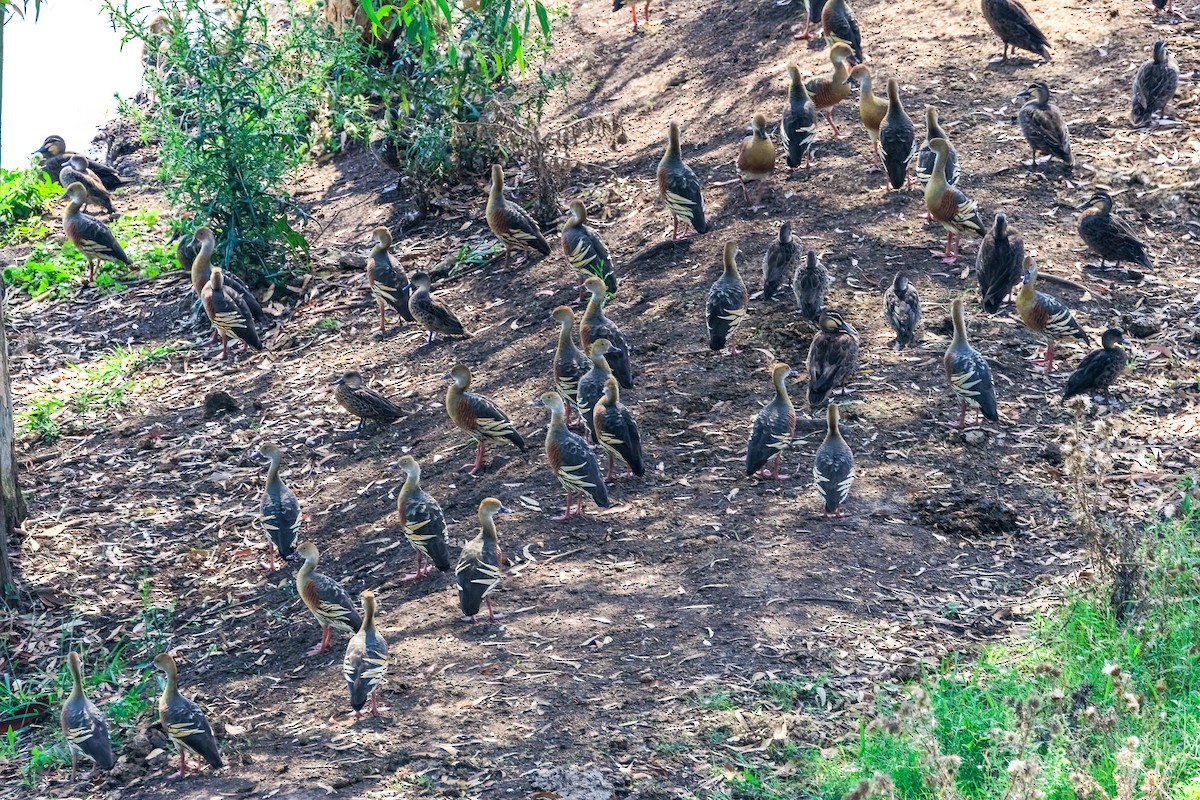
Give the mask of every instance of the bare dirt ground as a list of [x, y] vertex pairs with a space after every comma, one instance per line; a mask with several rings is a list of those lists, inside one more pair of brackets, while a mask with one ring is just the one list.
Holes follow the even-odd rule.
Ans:
[[[585, 197], [617, 263], [622, 285], [608, 312], [632, 340], [637, 388], [623, 395], [643, 430], [649, 474], [614, 488], [615, 508], [566, 525], [550, 521], [564, 499], [541, 454], [546, 415], [529, 403], [549, 386], [553, 306], [574, 300], [573, 276], [560, 254], [502, 272], [498, 263], [467, 269], [437, 289], [476, 333], [471, 340], [430, 345], [413, 329], [379, 338], [363, 273], [337, 267], [342, 256], [366, 255], [371, 227], [400, 219], [406, 210], [376, 199], [388, 179], [360, 152], [308, 170], [296, 193], [313, 210], [315, 270], [296, 298], [273, 302], [267, 352], [226, 366], [199, 345], [143, 369], [125, 405], [73, 421], [54, 445], [28, 441], [22, 455], [33, 509], [17, 559], [30, 608], [6, 620], [13, 670], [57, 669], [71, 646], [94, 652], [128, 642], [140, 670], [158, 647], [179, 648], [184, 692], [200, 701], [222, 732], [228, 769], [168, 784], [162, 738], [146, 718], [127, 736], [140, 747], [93, 796], [135, 798], [672, 797], [713, 795], [729, 769], [776, 737], [825, 747], [852, 730], [874, 694], [977, 642], [1012, 633], [1084, 563], [1067, 514], [1061, 447], [1072, 420], [1056, 399], [1082, 353], [1068, 348], [1050, 378], [1034, 365], [1042, 349], [1008, 307], [992, 319], [980, 314], [973, 274], [941, 264], [928, 254], [943, 243], [916, 193], [881, 194], [854, 102], [836, 111], [845, 138], [831, 142], [823, 122], [813, 172], [775, 181], [763, 212], [747, 213], [736, 182], [706, 191], [714, 232], [673, 245], [652, 182], [669, 119], [682, 125], [685, 157], [707, 184], [733, 180], [736, 147], [754, 111], [779, 122], [789, 62], [811, 75], [828, 71], [826, 51], [792, 38], [804, 18], [800, 4], [656, 4], [649, 30], [632, 35], [628, 13], [594, 0], [572, 3], [554, 58], [575, 70], [570, 92], [546, 123], [611, 111], [623, 117], [628, 144], [581, 149], [569, 194]], [[935, 104], [963, 162], [963, 188], [986, 213], [1004, 209], [1046, 272], [1089, 285], [1088, 296], [1054, 287], [1096, 339], [1108, 325], [1134, 326], [1133, 370], [1117, 388], [1122, 429], [1101, 503], [1140, 518], [1168, 511], [1195, 462], [1198, 142], [1195, 86], [1185, 79], [1175, 108], [1186, 124], [1148, 134], [1127, 129], [1128, 82], [1156, 39], [1167, 38], [1185, 74], [1200, 55], [1195, 22], [1151, 17], [1149, 3], [1028, 3], [1054, 45], [1053, 63], [987, 64], [999, 47], [971, 1], [854, 4], [877, 82], [894, 75], [921, 136], [924, 105]], [[792, 397], [803, 399], [803, 364], [811, 336], [787, 302], [753, 302], [739, 356], [716, 356], [705, 348], [703, 308], [726, 239], [738, 240], [751, 292], [761, 288], [760, 257], [785, 219], [836, 275], [831, 298], [862, 335], [863, 359], [845, 410], [859, 473], [845, 519], [821, 519], [809, 476], [824, 417], [802, 418], [782, 484], [743, 477], [744, 451], [754, 413], [770, 394], [766, 368], [773, 356], [798, 367]], [[321, 568], [352, 591], [375, 590], [393, 661], [380, 719], [347, 720], [340, 637], [330, 655], [304, 657], [320, 633], [296, 596], [291, 566], [266, 575], [256, 517], [264, 471], [249, 453], [267, 439], [284, 445], [287, 480], [306, 509], [302, 536], [322, 548]], [[115, 345], [201, 341], [185, 279], [164, 278], [114, 296], [53, 305], [16, 301], [11, 309], [18, 400], [67, 390], [72, 364], [92, 363]], [[515, 512], [501, 518], [500, 540], [511, 562], [496, 604], [509, 615], [499, 623], [461, 623], [450, 575], [401, 585], [413, 559], [395, 520], [396, 459], [409, 452], [425, 465], [424, 485], [445, 507], [454, 549], [475, 534], [478, 501], [495, 494]], [[941, 373], [949, 299], [966, 294], [973, 342], [994, 364], [1002, 421], [961, 436], [944, 425], [957, 413]], [[1110, 187], [1155, 254], [1156, 271], [1133, 281], [1089, 270], [1072, 209], [1098, 184]], [[477, 388], [507, 409], [530, 444], [527, 454], [491, 446], [487, 470], [476, 479], [459, 471], [472, 452], [444, 415], [442, 376], [456, 360], [472, 366]], [[396, 249], [409, 268], [435, 265], [462, 245], [487, 246], [482, 182], [449, 190], [437, 215], [406, 232]], [[1073, 132], [1079, 167], [1068, 177], [1056, 165], [1029, 167], [1012, 97], [1036, 76], [1048, 80]], [[410, 413], [396, 425], [355, 438], [327, 383], [353, 367]], [[880, 315], [882, 290], [900, 267], [915, 275], [927, 320], [918, 348], [896, 354]], [[12, 796], [83, 796], [88, 790], [53, 772]], [[242, 410], [206, 418], [204, 394], [224, 389]], [[779, 681], [798, 688], [781, 702]]]

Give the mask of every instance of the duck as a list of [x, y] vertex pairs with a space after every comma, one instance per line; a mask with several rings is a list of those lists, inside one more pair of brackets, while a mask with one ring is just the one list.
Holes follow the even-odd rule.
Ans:
[[[197, 298], [202, 296], [204, 288], [212, 278], [212, 259], [216, 246], [216, 239], [213, 230], [207, 226], [199, 226], [185, 246], [186, 237], [182, 237], [176, 253], [181, 265], [190, 274], [191, 284]], [[222, 277], [225, 287], [231, 289], [239, 295], [256, 322], [266, 322], [266, 316], [257, 297], [242, 279], [233, 273], [224, 270]], [[219, 333], [213, 328], [213, 342]]]
[[931, 106], [927, 106], [925, 111], [926, 127], [926, 138], [917, 155], [916, 177], [922, 189], [926, 187], [932, 176], [936, 155], [929, 145], [932, 140], [939, 138], [947, 142], [948, 151], [946, 169], [946, 181], [949, 186], [957, 186], [960, 176], [959, 163], [956, 150], [940, 125], [937, 109]]
[[1091, 343], [1088, 335], [1075, 319], [1070, 309], [1060, 299], [1036, 290], [1038, 270], [1033, 258], [1027, 255], [1023, 259], [1024, 274], [1021, 288], [1016, 297], [1015, 304], [1019, 316], [1028, 329], [1043, 336], [1047, 342], [1043, 365], [1047, 372], [1053, 370], [1056, 339], [1075, 339], [1090, 347]]
[[1109, 388], [1124, 371], [1126, 367], [1126, 354], [1120, 345], [1126, 344], [1122, 329], [1110, 328], [1103, 333], [1101, 341], [1102, 345], [1101, 349], [1093, 351], [1086, 356], [1069, 378], [1062, 398], [1064, 402], [1076, 396], [1096, 392], [1107, 394]]
[[915, 330], [921, 318], [921, 307], [919, 294], [911, 283], [907, 272], [899, 271], [894, 277], [893, 282], [886, 291], [884, 297], [884, 319], [896, 334], [895, 346], [898, 351], [910, 345], [915, 341]]
[[[397, 511], [406, 539], [416, 554], [416, 566], [414, 572], [400, 578], [405, 582], [415, 581], [432, 574], [434, 570], [445, 572], [450, 569], [451, 559], [446, 533], [446, 521], [439, 502], [421, 487], [421, 466], [412, 455], [405, 455], [398, 462], [399, 468], [406, 476], [397, 498]], [[425, 559], [429, 560], [428, 564], [422, 565]]]
[[949, 145], [944, 139], [935, 139], [928, 143], [936, 156], [932, 175], [924, 190], [924, 196], [927, 209], [933, 220], [941, 224], [947, 232], [947, 240], [944, 252], [930, 251], [948, 264], [957, 262], [963, 234], [982, 236], [984, 232], [977, 204], [956, 187], [949, 185], [945, 174], [949, 156]]
[[365, 591], [359, 595], [363, 610], [360, 629], [349, 639], [343, 661], [343, 673], [350, 695], [350, 705], [357, 720], [369, 697], [371, 705], [370, 713], [376, 717], [382, 709], [378, 706], [378, 692], [386, 677], [389, 662], [387, 643], [377, 631], [375, 626], [376, 598], [372, 591]]
[[824, 7], [826, 0], [808, 0], [806, 8], [807, 12], [804, 29], [794, 37], [797, 39], [806, 40], [811, 38], [812, 34], [820, 20], [822, 19]]
[[390, 424], [404, 417], [404, 412], [393, 402], [381, 394], [364, 385], [361, 373], [351, 369], [332, 382], [335, 387], [335, 398], [339, 405], [360, 420], [353, 432], [361, 432], [364, 428], [367, 420], [374, 420], [386, 425]]
[[742, 141], [737, 158], [737, 168], [746, 204], [752, 203], [746, 185], [753, 182], [756, 186], [755, 200], [748, 210], [752, 212], [762, 208], [762, 195], [773, 173], [775, 164], [775, 150], [773, 141], [767, 134], [765, 116], [760, 113], [754, 115], [751, 123], [750, 134]]
[[829, 403], [827, 410], [827, 430], [825, 438], [816, 453], [813, 470], [814, 485], [823, 505], [822, 516], [844, 516], [844, 507], [854, 480], [854, 460], [852, 452], [841, 435], [839, 422], [840, 412], [838, 403]]
[[563, 398], [567, 408], [567, 423], [570, 428], [572, 411], [579, 412], [578, 389], [580, 380], [592, 368], [591, 359], [576, 345], [572, 332], [574, 324], [574, 316], [572, 310], [566, 305], [555, 307], [552, 313], [552, 318], [559, 328], [552, 370], [555, 388]]
[[[68, 164], [71, 158], [80, 155], [67, 149], [63, 137], [56, 135], [46, 137], [41, 147], [33, 153], [42, 157], [42, 168], [50, 178], [61, 185], [66, 186], [60, 179], [60, 174], [63, 167]], [[108, 165], [85, 156], [86, 168], [97, 176], [105, 189], [112, 191], [129, 182]]]
[[305, 542], [298, 545], [297, 552], [304, 562], [296, 574], [297, 591], [304, 604], [311, 612], [322, 629], [322, 638], [318, 644], [305, 653], [310, 657], [324, 653], [331, 646], [334, 630], [353, 634], [361, 628], [362, 620], [348, 592], [334, 579], [315, 571], [319, 562], [319, 551], [313, 542]]
[[851, 68], [847, 82], [857, 81], [859, 85], [859, 103], [860, 121], [867, 133], [872, 146], [872, 163], [874, 168], [882, 169], [879, 153], [880, 147], [879, 143], [880, 129], [888, 112], [888, 103], [880, 100], [875, 95], [873, 89], [873, 78], [870, 68], [863, 63]]
[[1101, 258], [1100, 267], [1104, 269], [1108, 261], [1115, 262], [1114, 267], [1119, 267], [1121, 262], [1130, 262], [1149, 270], [1154, 268], [1144, 244], [1130, 223], [1121, 217], [1112, 214], [1113, 200], [1106, 191], [1098, 190], [1076, 210], [1083, 211], [1078, 224], [1079, 235], [1090, 250]]
[[848, 63], [853, 54], [852, 48], [843, 42], [835, 42], [830, 49], [830, 58], [833, 68], [832, 73], [826, 77], [813, 78], [805, 84], [807, 91], [812, 98], [816, 110], [824, 114], [834, 133], [834, 139], [840, 138], [840, 132], [833, 119], [832, 112], [837, 105], [848, 98], [850, 93]]
[[792, 286], [798, 313], [809, 322], [816, 323], [824, 306], [825, 298], [831, 283], [830, 274], [818, 257], [815, 251], [810, 249], [806, 254], [804, 264], [798, 266], [793, 276]]
[[822, 22], [823, 34], [830, 43], [845, 43], [851, 48], [855, 59], [859, 62], [864, 61], [860, 29], [852, 10], [845, 0], [826, 0], [820, 16]]
[[451, 384], [447, 390], [446, 407], [448, 415], [456, 427], [470, 434], [477, 443], [475, 463], [465, 466], [467, 474], [476, 475], [483, 466], [486, 441], [509, 442], [522, 452], [526, 449], [525, 442], [506, 414], [489, 398], [469, 391], [472, 381], [472, 374], [466, 365], [460, 363], [454, 365], [445, 377]]
[[463, 546], [456, 568], [456, 582], [460, 606], [464, 621], [473, 622], [480, 612], [481, 605], [486, 605], [490, 621], [494, 621], [503, 618], [504, 614], [495, 612], [490, 596], [499, 586], [502, 572], [503, 555], [499, 546], [495, 518], [497, 514], [508, 513], [508, 509], [496, 497], [487, 497], [482, 500], [478, 508], [479, 534]]
[[[796, 412], [788, 392], [786, 380], [794, 373], [788, 364], [776, 362], [771, 365], [770, 372], [774, 398], [759, 411], [754, 422], [747, 448], [746, 475], [752, 477], [761, 472], [761, 477], [776, 480], [788, 479], [789, 475], [781, 473], [782, 454], [791, 446], [797, 421]], [[773, 461], [772, 469], [768, 469], [768, 464]]]
[[604, 282], [607, 296], [616, 295], [618, 284], [612, 259], [607, 248], [596, 231], [586, 224], [588, 219], [584, 203], [577, 199], [570, 203], [568, 216], [560, 236], [562, 250], [568, 261], [580, 275], [579, 299], [582, 300], [584, 289], [583, 281], [592, 276], [599, 278]]
[[255, 325], [252, 313], [241, 294], [225, 284], [223, 271], [220, 267], [212, 266], [209, 280], [202, 291], [200, 297], [202, 305], [213, 327], [222, 342], [222, 357], [226, 360], [230, 359], [229, 343], [230, 337], [241, 341], [245, 347], [258, 351], [264, 350]]
[[636, 420], [627, 407], [620, 403], [619, 385], [615, 379], [610, 377], [604, 382], [602, 395], [593, 407], [593, 423], [597, 442], [608, 455], [605, 481], [613, 481], [614, 456], [620, 458], [628, 467], [632, 476], [643, 477], [645, 473], [640, 435]]
[[1021, 280], [1025, 247], [1022, 235], [1009, 227], [1005, 212], [996, 212], [991, 228], [984, 236], [978, 252], [976, 267], [982, 305], [985, 312], [995, 314], [1016, 283]]
[[220, 769], [224, 766], [217, 741], [204, 712], [196, 703], [180, 694], [178, 690], [178, 673], [177, 664], [171, 654], [165, 652], [157, 655], [153, 661], [155, 667], [165, 674], [165, 686], [158, 703], [159, 720], [162, 727], [178, 751], [180, 759], [179, 777], [187, 776], [188, 768], [186, 753], [190, 753], [203, 759], [214, 769]]
[[737, 329], [747, 314], [748, 295], [746, 287], [737, 269], [736, 259], [740, 253], [735, 242], [730, 241], [724, 245], [723, 272], [712, 286], [708, 294], [706, 306], [706, 319], [709, 348], [715, 352], [724, 349], [727, 355], [739, 353], [732, 339]]
[[70, 746], [72, 763], [71, 780], [75, 780], [80, 754], [92, 761], [96, 767], [106, 771], [111, 770], [116, 763], [105, 717], [96, 705], [87, 698], [83, 688], [81, 659], [78, 653], [71, 651], [68, 656], [68, 667], [72, 677], [73, 687], [60, 712], [60, 726], [64, 738]]
[[76, 182], [67, 186], [66, 195], [69, 201], [64, 211], [62, 222], [66, 237], [87, 259], [89, 281], [94, 280], [97, 262], [107, 261], [133, 268], [133, 262], [126, 254], [108, 226], [94, 217], [84, 213], [81, 210], [88, 200], [88, 190], [82, 183]]
[[471, 334], [452, 310], [439, 299], [431, 294], [431, 278], [425, 271], [417, 271], [409, 278], [414, 288], [409, 298], [409, 310], [415, 322], [425, 328], [428, 332], [426, 343], [432, 343], [438, 333], [445, 337], [459, 337], [470, 338]]
[[793, 172], [802, 166], [811, 167], [812, 147], [816, 137], [817, 119], [817, 111], [812, 99], [808, 93], [797, 66], [789, 65], [790, 86], [788, 96], [788, 106], [782, 118], [780, 133], [786, 153], [786, 161], [789, 168]]
[[277, 444], [268, 442], [259, 447], [259, 454], [269, 460], [269, 466], [261, 506], [261, 518], [264, 529], [269, 537], [270, 571], [274, 571], [276, 566], [275, 555], [278, 550], [279, 557], [286, 560], [291, 558], [295, 552], [295, 545], [302, 522], [301, 507], [296, 495], [286, 486], [279, 474], [282, 457], [282, 452]]
[[590, 368], [579, 381], [577, 395], [579, 413], [592, 437], [592, 442], [598, 442], [598, 436], [594, 424], [594, 408], [604, 392], [604, 385], [609, 378], [614, 378], [609, 361], [609, 357], [616, 358], [618, 351], [609, 340], [603, 338], [592, 342], [589, 351]]
[[375, 228], [371, 235], [375, 243], [366, 262], [366, 269], [370, 291], [375, 300], [379, 315], [379, 329], [381, 333], [386, 331], [386, 311], [389, 307], [399, 316], [402, 322], [416, 322], [410, 307], [410, 301], [414, 288], [403, 268], [395, 264], [389, 253], [393, 240], [391, 233], [388, 228], [381, 226]]
[[814, 409], [825, 403], [830, 394], [839, 386], [844, 387], [857, 369], [860, 347], [857, 332], [844, 318], [839, 310], [825, 308], [818, 317], [818, 331], [811, 344], [807, 358], [808, 384], [807, 395], [809, 406]]
[[1141, 66], [1135, 76], [1132, 86], [1132, 104], [1130, 117], [1134, 126], [1143, 126], [1154, 122], [1156, 115], [1161, 116], [1165, 113], [1165, 108], [1174, 98], [1179, 83], [1179, 70], [1169, 52], [1165, 42], [1160, 40], [1154, 43], [1152, 57]]
[[544, 257], [550, 255], [551, 250], [535, 221], [526, 211], [515, 203], [506, 199], [503, 194], [504, 182], [503, 166], [497, 164], [493, 166], [485, 215], [489, 228], [504, 248], [505, 255], [504, 268], [508, 269], [513, 248], [529, 253], [537, 253]]
[[[630, 9], [633, 21], [633, 32], [637, 33], [638, 27], [638, 20], [636, 12], [636, 6], [639, 0], [613, 0], [613, 6], [612, 11], [616, 12], [627, 5]], [[643, 8], [643, 20], [646, 25], [649, 25], [649, 10], [650, 0], [645, 0]]]
[[[578, 516], [584, 515], [583, 498], [588, 495], [599, 508], [608, 508], [611, 504], [606, 485], [595, 452], [582, 438], [568, 429], [565, 424], [565, 409], [561, 397], [555, 392], [546, 392], [541, 397], [539, 403], [550, 411], [550, 421], [545, 440], [545, 454], [547, 463], [566, 492], [565, 514], [552, 518], [556, 521], [568, 521]], [[577, 509], [573, 503], [576, 499], [578, 503]], [[593, 411], [593, 425], [596, 415]], [[596, 408], [601, 408], [599, 401]]]
[[1152, 6], [1155, 10], [1155, 12], [1164, 12], [1168, 14], [1173, 14], [1175, 13], [1173, 9], [1174, 0], [1152, 0]]
[[953, 393], [958, 396], [960, 404], [960, 416], [955, 427], [961, 430], [964, 426], [968, 404], [976, 409], [978, 421], [980, 415], [993, 422], [999, 422], [994, 385], [990, 367], [982, 355], [970, 345], [967, 335], [963, 301], [959, 298], [952, 300], [951, 309], [954, 330], [953, 339], [944, 356], [943, 363], [947, 380]]
[[880, 129], [879, 140], [883, 164], [886, 172], [885, 191], [911, 187], [911, 177], [909, 173], [909, 166], [917, 153], [914, 126], [904, 109], [898, 93], [898, 82], [894, 79], [889, 79], [887, 85], [888, 96], [889, 100], [887, 113]]
[[585, 282], [585, 288], [592, 294], [584, 312], [580, 327], [580, 339], [585, 351], [590, 349], [591, 343], [601, 338], [608, 339], [615, 348], [610, 361], [613, 373], [624, 390], [633, 389], [633, 369], [628, 341], [617, 326], [604, 315], [605, 291], [603, 283], [599, 279], [592, 277]]
[[800, 247], [793, 239], [791, 222], [783, 222], [780, 228], [778, 239], [769, 245], [763, 257], [763, 283], [762, 298], [766, 301], [773, 300], [787, 275], [794, 274], [800, 267], [802, 255]]
[[1017, 0], [982, 0], [982, 11], [985, 21], [1004, 45], [1002, 62], [1007, 63], [1010, 48], [1023, 50], [1039, 56], [1046, 62], [1052, 61], [1047, 38], [1038, 27], [1023, 5]]
[[1032, 83], [1024, 90], [1017, 95], [1015, 99], [1030, 98], [1021, 108], [1018, 115], [1018, 121], [1023, 134], [1033, 152], [1033, 165], [1036, 166], [1038, 153], [1045, 153], [1060, 159], [1068, 169], [1074, 166], [1068, 127], [1058, 107], [1050, 102], [1050, 91], [1046, 82], [1038, 80]]
[[705, 208], [701, 183], [692, 169], [681, 159], [680, 130], [677, 123], [670, 121], [668, 131], [668, 142], [666, 150], [658, 166], [656, 174], [660, 199], [666, 206], [673, 220], [672, 241], [677, 239], [681, 220], [699, 234], [704, 234], [710, 229], [705, 217]]
[[87, 191], [87, 203], [101, 207], [109, 214], [114, 214], [114, 209], [110, 194], [96, 174], [87, 167], [87, 159], [82, 156], [76, 155], [71, 157], [61, 170], [59, 177], [60, 185], [69, 185], [77, 182], [82, 184]]

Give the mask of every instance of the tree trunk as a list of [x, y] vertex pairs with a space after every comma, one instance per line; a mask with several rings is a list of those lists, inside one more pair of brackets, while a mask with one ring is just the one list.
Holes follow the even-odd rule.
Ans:
[[25, 502], [18, 485], [15, 452], [15, 433], [7, 341], [7, 317], [5, 309], [6, 286], [0, 273], [0, 524], [0, 599], [5, 601], [15, 595], [9, 548], [9, 541], [14, 537], [16, 530], [24, 521], [28, 513]]

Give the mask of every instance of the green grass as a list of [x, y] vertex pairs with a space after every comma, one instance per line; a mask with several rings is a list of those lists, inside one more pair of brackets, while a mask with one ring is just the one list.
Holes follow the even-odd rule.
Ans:
[[0, 244], [9, 244], [22, 241], [31, 241], [44, 235], [45, 226], [41, 224], [41, 216], [46, 210], [52, 200], [62, 194], [63, 189], [38, 167], [31, 166], [25, 169], [11, 170], [0, 169]]
[[[175, 267], [174, 251], [165, 242], [166, 236], [158, 228], [160, 212], [156, 209], [141, 209], [123, 214], [111, 224], [112, 231], [134, 263], [134, 269], [104, 261], [97, 267], [95, 283], [101, 294], [120, 290], [126, 282], [140, 278], [152, 278]], [[65, 241], [60, 249], [48, 242], [36, 242], [30, 255], [23, 263], [5, 268], [4, 277], [6, 282], [24, 290], [32, 297], [48, 299], [63, 299], [71, 295], [77, 285], [77, 279], [86, 274], [86, 259], [69, 241]]]
[[[829, 800], [893, 795], [896, 799], [959, 798], [966, 800], [1073, 800], [1082, 793], [1075, 787], [1099, 787], [1113, 799], [1145, 796], [1200, 798], [1200, 516], [1185, 500], [1181, 519], [1154, 527], [1147, 542], [1145, 607], [1127, 626], [1118, 626], [1102, 586], [1078, 595], [1032, 625], [1025, 638], [985, 648], [974, 661], [952, 660], [898, 695], [877, 699], [877, 716], [837, 750], [796, 749], [796, 770], [777, 771], [778, 758], [742, 761], [740, 774], [726, 783], [719, 796], [733, 800], [771, 800], [801, 796]], [[782, 708], [802, 698], [787, 681], [762, 683], [759, 691]], [[884, 789], [874, 786], [877, 773], [887, 777]]]
[[54, 416], [63, 407], [63, 401], [55, 396], [44, 396], [31, 399], [23, 408], [19, 408], [17, 418], [21, 430], [24, 434], [36, 436], [43, 442], [52, 443], [57, 440], [61, 433], [61, 426]]

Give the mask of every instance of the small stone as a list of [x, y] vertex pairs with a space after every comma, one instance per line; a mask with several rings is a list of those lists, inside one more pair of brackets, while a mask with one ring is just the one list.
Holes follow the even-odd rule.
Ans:
[[1162, 320], [1155, 315], [1142, 312], [1130, 312], [1122, 315], [1122, 324], [1126, 332], [1135, 338], [1142, 339], [1149, 338], [1159, 333], [1162, 328]]
[[127, 754], [133, 757], [142, 757], [149, 753], [152, 748], [148, 738], [145, 734], [139, 733], [129, 739], [125, 746]]
[[964, 441], [970, 445], [977, 446], [984, 443], [987, 437], [984, 431], [977, 429], [969, 429], [963, 435]]
[[366, 259], [362, 255], [351, 253], [344, 253], [337, 259], [337, 265], [339, 269], [349, 271], [359, 271], [364, 269], [366, 264]]
[[222, 390], [216, 390], [206, 394], [205, 399], [205, 418], [211, 418], [227, 412], [234, 413], [240, 410], [239, 406], [228, 393]]

